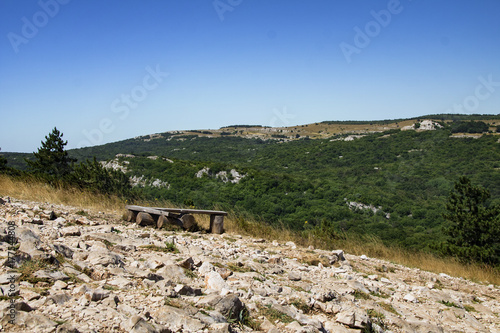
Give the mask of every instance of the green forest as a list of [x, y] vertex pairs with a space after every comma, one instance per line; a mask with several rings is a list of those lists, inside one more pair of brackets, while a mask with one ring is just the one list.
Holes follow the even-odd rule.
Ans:
[[[455, 125], [432, 131], [407, 131], [395, 130], [370, 134], [352, 141], [344, 141], [342, 136], [325, 139], [303, 139], [291, 141], [251, 139], [229, 136], [211, 138], [188, 135], [181, 136], [166, 132], [151, 141], [138, 138], [105, 145], [68, 151], [70, 157], [81, 162], [95, 157], [99, 160], [113, 160], [117, 154], [131, 154], [136, 157], [117, 157], [116, 161], [127, 168], [126, 176], [141, 180], [135, 191], [142, 199], [164, 199], [180, 205], [187, 205], [202, 209], [222, 209], [269, 224], [283, 226], [296, 230], [320, 230], [336, 237], [355, 234], [368, 234], [378, 236], [386, 245], [397, 245], [416, 250], [435, 251], [444, 238], [446, 204], [454, 185], [460, 177], [465, 176], [474, 184], [486, 189], [491, 195], [484, 205], [500, 205], [500, 149], [499, 136], [491, 133], [478, 138], [456, 138], [451, 136], [458, 126], [465, 126], [458, 120]], [[231, 169], [243, 176], [237, 183]], [[16, 155], [10, 155], [9, 164], [15, 164]], [[470, 129], [483, 128], [472, 121]], [[203, 169], [207, 170], [199, 177], [195, 176]], [[153, 186], [155, 179], [161, 186]]]

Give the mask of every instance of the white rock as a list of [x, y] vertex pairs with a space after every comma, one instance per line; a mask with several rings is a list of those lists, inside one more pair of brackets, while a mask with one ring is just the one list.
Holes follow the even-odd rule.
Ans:
[[408, 295], [405, 295], [403, 299], [408, 302], [417, 303], [418, 301], [418, 300], [415, 296], [411, 294], [406, 294]]
[[229, 289], [229, 287], [225, 281], [223, 279], [220, 274], [214, 271], [211, 271], [205, 275], [205, 283], [206, 289], [210, 289], [214, 290], [221, 291], [224, 289]]
[[81, 235], [81, 231], [80, 230], [77, 226], [69, 226], [71, 227], [66, 227], [61, 229], [60, 231], [62, 236], [64, 237], [73, 236], [79, 236]]
[[201, 275], [204, 276], [211, 272], [215, 270], [215, 268], [211, 263], [207, 262], [203, 262], [201, 266], [200, 266], [198, 270]]

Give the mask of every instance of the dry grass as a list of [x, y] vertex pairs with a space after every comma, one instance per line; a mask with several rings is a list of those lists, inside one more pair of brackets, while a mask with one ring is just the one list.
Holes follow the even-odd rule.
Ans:
[[[306, 234], [289, 230], [282, 226], [272, 226], [243, 217], [231, 211], [225, 219], [225, 232], [232, 234], [241, 234], [270, 241], [277, 240], [281, 243], [292, 241], [299, 246], [307, 247], [311, 245], [316, 248], [328, 250], [335, 249], [342, 249], [348, 253], [356, 255], [364, 254], [370, 257], [379, 258], [403, 265], [437, 273], [445, 273], [451, 276], [462, 277], [474, 281], [500, 285], [500, 275], [498, 270], [483, 265], [475, 264], [465, 265], [451, 258], [439, 258], [431, 254], [419, 252], [413, 252], [395, 247], [387, 247], [379, 240], [373, 237], [346, 237], [334, 240], [310, 233]], [[121, 217], [126, 203], [117, 197], [100, 195], [75, 189], [54, 188], [46, 184], [35, 181], [16, 180], [0, 174], [0, 196], [10, 196], [18, 199], [68, 205], [87, 210], [102, 211]], [[166, 201], [153, 201], [135, 202], [135, 204], [147, 206], [166, 207], [175, 207], [176, 205]], [[209, 217], [205, 215], [196, 215], [196, 221], [204, 229], [209, 229]]]
[[117, 197], [111, 196], [100, 195], [86, 191], [82, 191], [74, 188], [55, 188], [47, 184], [34, 180], [18, 180], [4, 175], [0, 175], [0, 196], [10, 196], [17, 199], [41, 202], [47, 202], [53, 204], [57, 204], [68, 205], [83, 209], [89, 209], [111, 213], [116, 213], [124, 208], [123, 201]]
[[480, 283], [500, 285], [500, 276], [499, 271], [489, 266], [478, 264], [463, 264], [453, 258], [441, 258], [429, 253], [419, 252], [414, 252], [397, 247], [389, 247], [385, 245], [378, 239], [374, 237], [347, 237], [335, 240], [315, 237], [311, 234], [304, 235], [287, 229], [282, 226], [277, 228], [254, 221], [243, 220], [231, 214], [225, 221], [225, 227], [227, 232], [232, 233], [243, 234], [258, 238], [263, 238], [270, 241], [277, 240], [282, 243], [288, 241], [292, 241], [298, 245], [306, 247], [311, 245], [316, 248], [325, 250], [342, 249], [347, 253], [357, 255], [365, 254], [369, 257], [378, 258], [409, 267], [436, 273], [444, 273], [452, 276], [465, 278]]

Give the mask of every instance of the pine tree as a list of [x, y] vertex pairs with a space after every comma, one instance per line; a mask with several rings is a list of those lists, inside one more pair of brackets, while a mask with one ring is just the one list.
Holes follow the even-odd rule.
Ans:
[[6, 159], [2, 156], [0, 156], [0, 171], [6, 170], [7, 168], [7, 159]]
[[72, 165], [76, 160], [69, 157], [67, 152], [64, 148], [68, 143], [62, 139], [63, 134], [58, 131], [56, 126], [49, 135], [45, 137], [45, 141], [41, 142], [42, 146], [38, 150], [38, 152], [34, 152], [35, 159], [34, 161], [26, 160], [30, 171], [34, 174], [48, 178], [52, 180], [64, 178], [72, 172]]
[[451, 193], [446, 205], [447, 213], [442, 215], [448, 222], [448, 227], [443, 230], [448, 237], [447, 241], [443, 249], [445, 253], [456, 256], [464, 261], [469, 262], [473, 261], [496, 265], [500, 264], [500, 206], [486, 206], [487, 201], [490, 197], [489, 191], [479, 186], [473, 186], [468, 178], [463, 175], [455, 185], [454, 189]]

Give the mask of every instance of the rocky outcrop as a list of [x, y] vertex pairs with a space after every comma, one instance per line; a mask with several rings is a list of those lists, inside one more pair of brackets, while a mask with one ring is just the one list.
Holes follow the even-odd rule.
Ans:
[[[352, 256], [341, 250], [327, 251], [312, 248], [304, 249], [291, 242], [248, 238], [237, 235], [176, 232], [139, 227], [111, 215], [92, 213], [82, 216], [80, 209], [43, 203], [26, 202], [5, 198], [0, 202], [0, 250], [2, 259], [0, 271], [1, 313], [0, 330], [10, 332], [324, 332], [500, 332], [500, 293], [497, 287], [409, 268], [365, 256]], [[18, 243], [15, 252], [15, 260], [8, 260], [8, 222], [16, 224], [15, 232]], [[11, 312], [15, 314], [13, 322], [9, 322]], [[10, 288], [13, 280], [16, 289]]]

